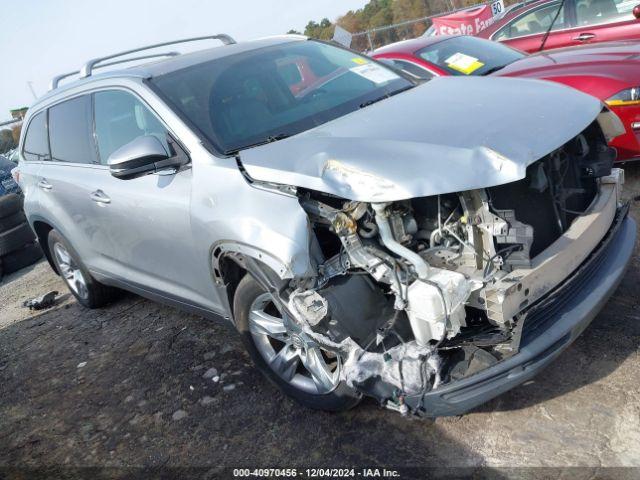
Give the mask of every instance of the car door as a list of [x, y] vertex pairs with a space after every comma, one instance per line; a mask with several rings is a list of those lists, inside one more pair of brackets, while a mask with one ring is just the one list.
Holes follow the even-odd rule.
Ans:
[[539, 51], [547, 31], [552, 27], [544, 44], [544, 50], [574, 45], [580, 43], [572, 38], [576, 35], [568, 29], [573, 26], [571, 0], [565, 0], [565, 3], [557, 2], [547, 3], [527, 11], [514, 19], [492, 35], [491, 39], [499, 41], [519, 50], [531, 53]]
[[178, 171], [168, 171], [127, 180], [118, 179], [111, 175], [107, 166], [109, 155], [139, 136], [154, 135], [165, 145], [166, 150], [182, 155], [186, 153], [156, 114], [133, 92], [117, 89], [95, 92], [93, 96], [95, 136], [101, 168], [95, 177], [94, 190], [90, 192], [93, 214], [91, 224], [96, 233], [94, 240], [101, 256], [99, 268], [136, 288], [173, 300], [214, 310], [219, 303], [210, 277], [208, 259], [196, 258], [190, 219], [192, 171], [190, 165]]
[[[39, 172], [37, 185], [40, 191], [40, 209], [43, 215], [68, 241], [88, 268], [94, 267], [99, 258], [95, 240], [96, 232], [93, 220], [93, 205], [88, 195], [95, 189], [96, 176], [100, 169], [92, 136], [91, 100], [89, 95], [80, 95], [54, 104], [46, 111], [50, 151], [50, 158], [42, 163]], [[28, 157], [25, 146], [25, 157]]]
[[576, 28], [572, 37], [582, 43], [591, 43], [608, 41], [640, 39], [640, 20], [633, 15], [633, 8], [640, 4], [640, 0], [576, 0]]

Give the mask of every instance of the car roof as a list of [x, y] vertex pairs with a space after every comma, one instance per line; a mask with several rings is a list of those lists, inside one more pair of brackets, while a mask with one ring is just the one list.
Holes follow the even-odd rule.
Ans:
[[161, 60], [157, 60], [124, 68], [115, 69], [81, 78], [62, 84], [58, 87], [48, 92], [37, 100], [31, 108], [39, 105], [67, 91], [99, 80], [113, 78], [152, 78], [205, 62], [271, 46], [299, 41], [309, 40], [305, 36], [297, 35], [281, 35], [205, 49], [178, 55]]

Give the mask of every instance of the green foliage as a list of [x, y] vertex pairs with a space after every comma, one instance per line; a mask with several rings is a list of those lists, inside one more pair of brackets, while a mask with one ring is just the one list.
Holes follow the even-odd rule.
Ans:
[[333, 25], [329, 19], [325, 18], [319, 23], [314, 21], [310, 21], [306, 26], [304, 31], [304, 35], [311, 37], [320, 39], [327, 40], [331, 39], [333, 35]]

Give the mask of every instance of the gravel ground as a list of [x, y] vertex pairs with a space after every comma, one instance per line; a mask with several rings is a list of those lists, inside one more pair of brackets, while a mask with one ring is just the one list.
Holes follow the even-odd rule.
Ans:
[[[0, 466], [163, 466], [336, 466], [359, 465], [502, 467], [535, 466], [572, 467], [640, 466], [640, 297], [638, 293], [640, 262], [637, 253], [621, 287], [587, 331], [543, 373], [534, 380], [461, 417], [427, 420], [404, 418], [369, 401], [344, 414], [327, 414], [304, 409], [278, 392], [254, 370], [233, 329], [221, 322], [212, 322], [130, 295], [105, 309], [90, 311], [80, 307], [69, 294], [55, 308], [34, 313], [20, 306], [24, 300], [54, 289], [67, 293], [63, 284], [44, 261], [4, 279], [0, 289]], [[626, 197], [640, 196], [640, 167], [627, 168]], [[640, 221], [640, 201], [632, 201], [632, 215]]]

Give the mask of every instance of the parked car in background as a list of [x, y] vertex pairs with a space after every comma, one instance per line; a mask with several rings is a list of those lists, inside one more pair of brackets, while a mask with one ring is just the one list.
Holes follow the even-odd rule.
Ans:
[[558, 82], [585, 92], [602, 100], [621, 119], [626, 133], [616, 138], [609, 144], [617, 149], [619, 161], [635, 160], [640, 159], [640, 41], [614, 42], [562, 49], [529, 55], [499, 43], [475, 37], [465, 36], [436, 36], [419, 38], [389, 45], [375, 50], [372, 57], [393, 62], [396, 67], [418, 78], [427, 79], [436, 76], [481, 76], [485, 75], [534, 78]]
[[20, 189], [18, 185], [15, 181], [10, 172], [15, 168], [16, 168], [16, 164], [4, 155], [0, 155], [0, 197], [9, 193], [19, 193]]
[[[492, 21], [495, 22], [509, 14], [524, 7], [533, 2], [530, 0], [512, 4], [507, 6], [500, 5], [492, 12], [494, 13]], [[435, 27], [432, 23], [422, 35], [425, 36], [432, 36], [439, 35]], [[470, 7], [457, 10], [454, 11], [458, 12], [463, 12], [471, 10], [478, 7], [475, 5]], [[447, 12], [432, 18], [437, 18], [442, 16], [446, 16], [451, 14], [451, 12]], [[492, 3], [492, 8], [494, 8]]]
[[23, 209], [23, 198], [19, 187], [12, 175], [12, 170], [16, 169], [16, 164], [0, 154], [0, 280], [4, 276], [32, 264], [42, 257], [42, 251], [36, 240], [35, 236], [26, 219]]
[[[477, 34], [478, 37], [502, 42], [517, 49], [531, 53], [539, 51], [585, 44], [621, 40], [640, 39], [640, 0], [542, 0], [511, 11], [488, 27]], [[543, 45], [543, 41], [550, 27], [549, 35]]]

